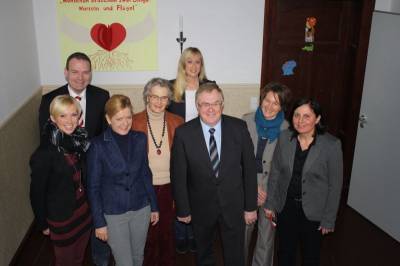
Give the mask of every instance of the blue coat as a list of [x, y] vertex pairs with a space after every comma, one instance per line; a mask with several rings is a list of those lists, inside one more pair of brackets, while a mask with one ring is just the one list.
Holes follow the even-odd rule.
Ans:
[[138, 210], [150, 204], [152, 211], [158, 211], [155, 193], [152, 184], [152, 175], [148, 164], [147, 149], [147, 138], [145, 134], [140, 132], [134, 131], [129, 132], [129, 138], [128, 161], [125, 160], [119, 148], [117, 143], [112, 135], [111, 128], [108, 128], [104, 133], [93, 139], [88, 154], [87, 162], [88, 166], [88, 195], [95, 227], [96, 229], [107, 225], [103, 215], [122, 214], [131, 211]]

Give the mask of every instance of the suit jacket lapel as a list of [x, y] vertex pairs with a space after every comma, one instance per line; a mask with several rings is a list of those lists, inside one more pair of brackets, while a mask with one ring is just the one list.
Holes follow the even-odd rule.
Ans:
[[321, 148], [320, 141], [321, 141], [320, 137], [317, 137], [316, 142], [315, 144], [311, 146], [305, 162], [304, 165], [303, 169], [303, 173], [305, 173], [309, 170], [313, 163], [318, 157], [320, 153]]
[[290, 176], [292, 176], [293, 172], [294, 161], [296, 150], [297, 145], [297, 141], [296, 137], [292, 138], [291, 136], [288, 137], [293, 139], [290, 140], [288, 147], [288, 154], [289, 162], [290, 172]]
[[208, 145], [205, 140], [202, 128], [200, 121], [200, 119], [198, 116], [194, 129], [194, 134], [195, 138], [193, 139], [198, 139], [200, 143], [198, 153], [199, 151], [199, 158], [204, 161], [208, 168], [211, 175], [213, 175], [213, 171], [211, 163], [210, 158], [207, 147], [208, 147]]
[[[104, 133], [104, 139], [106, 143], [105, 149], [106, 149], [108, 155], [108, 159], [109, 159], [112, 165], [113, 165], [118, 169], [126, 169], [126, 165], [127, 165], [118, 146], [118, 145], [112, 136], [111, 130], [109, 127]], [[129, 151], [130, 155], [131, 151]]]
[[91, 136], [93, 132], [93, 125], [94, 119], [91, 117], [90, 116], [94, 113], [93, 110], [94, 106], [95, 108], [95, 103], [93, 97], [94, 97], [93, 92], [90, 86], [91, 85], [88, 85], [86, 91], [86, 106], [85, 123], [85, 127], [89, 133], [89, 136]]

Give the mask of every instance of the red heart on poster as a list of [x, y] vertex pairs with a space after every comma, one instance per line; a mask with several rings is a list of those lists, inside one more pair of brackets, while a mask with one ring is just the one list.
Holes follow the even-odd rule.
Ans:
[[125, 39], [126, 35], [126, 31], [124, 26], [119, 23], [114, 23], [110, 25], [106, 25], [101, 23], [98, 23], [93, 26], [90, 33], [93, 41], [98, 45], [107, 51], [111, 51], [118, 47]]

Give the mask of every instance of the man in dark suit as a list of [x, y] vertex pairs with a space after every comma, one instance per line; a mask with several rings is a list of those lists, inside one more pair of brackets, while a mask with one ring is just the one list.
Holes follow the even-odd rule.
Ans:
[[61, 95], [68, 94], [77, 99], [80, 103], [83, 111], [80, 121], [80, 125], [85, 127], [88, 132], [89, 138], [99, 135], [105, 128], [104, 106], [109, 97], [108, 91], [94, 86], [90, 84], [92, 77], [91, 62], [88, 56], [83, 53], [77, 52], [70, 55], [67, 60], [64, 72], [67, 83], [63, 86], [42, 96], [42, 98], [39, 110], [39, 122], [40, 132], [42, 132], [44, 125], [49, 118], [49, 107], [51, 102], [56, 96]]
[[217, 227], [219, 226], [223, 248], [225, 265], [234, 266], [244, 265], [244, 233], [245, 223], [250, 224], [255, 222], [257, 218], [257, 182], [255, 161], [252, 142], [244, 120], [222, 115], [223, 107], [223, 93], [216, 83], [205, 83], [199, 87], [196, 93], [196, 106], [198, 110], [199, 117], [188, 122], [176, 129], [171, 158], [171, 176], [178, 220], [187, 223], [192, 222], [197, 246], [197, 265], [215, 265], [215, 260], [213, 252], [213, 243], [215, 239]]
[[[39, 112], [39, 124], [40, 132], [42, 133], [44, 126], [50, 117], [49, 112], [50, 103], [56, 96], [61, 95], [68, 94], [75, 98], [80, 102], [82, 109], [82, 113], [80, 118], [79, 125], [85, 127], [88, 132], [89, 139], [99, 135], [105, 129], [106, 125], [104, 111], [105, 104], [109, 98], [109, 94], [106, 90], [90, 85], [92, 77], [91, 62], [89, 58], [85, 53], [77, 52], [70, 55], [67, 59], [66, 65], [64, 73], [67, 84], [42, 96]], [[110, 255], [110, 249], [106, 243], [93, 236], [91, 241], [93, 262], [97, 265], [102, 266], [107, 266]]]

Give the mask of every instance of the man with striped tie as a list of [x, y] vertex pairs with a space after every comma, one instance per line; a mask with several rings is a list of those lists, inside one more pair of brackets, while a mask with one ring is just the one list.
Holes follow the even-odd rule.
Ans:
[[223, 91], [214, 83], [205, 83], [200, 86], [196, 93], [196, 105], [199, 117], [188, 122], [176, 129], [171, 156], [171, 177], [178, 221], [187, 223], [192, 222], [197, 246], [197, 265], [216, 265], [213, 249], [213, 245], [218, 227], [220, 231], [224, 255], [224, 264], [231, 266], [244, 266], [244, 256], [243, 252], [245, 223], [250, 224], [255, 222], [257, 218], [256, 210], [257, 206], [257, 182], [255, 161], [252, 142], [245, 122], [239, 119], [222, 114], [224, 103]]

